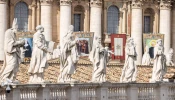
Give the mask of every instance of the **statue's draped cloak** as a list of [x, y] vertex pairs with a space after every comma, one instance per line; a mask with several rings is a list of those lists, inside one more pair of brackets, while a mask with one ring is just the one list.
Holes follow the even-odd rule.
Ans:
[[11, 79], [11, 81], [13, 77], [18, 71], [19, 64], [21, 63], [20, 54], [20, 48], [18, 46], [14, 46], [15, 43], [16, 45], [16, 41], [17, 42], [15, 33], [11, 30], [13, 29], [9, 29], [5, 32], [4, 45], [4, 60], [3, 67], [2, 67], [0, 72], [1, 76], [0, 77], [0, 81], [2, 81], [6, 79], [7, 78]]

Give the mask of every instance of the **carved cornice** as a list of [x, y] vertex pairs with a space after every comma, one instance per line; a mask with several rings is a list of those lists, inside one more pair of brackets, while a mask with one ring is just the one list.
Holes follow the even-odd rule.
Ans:
[[171, 10], [172, 4], [171, 6], [171, 2], [165, 1], [163, 2], [162, 0], [160, 3], [160, 9]]
[[143, 4], [144, 3], [140, 0], [136, 0], [132, 1], [132, 2], [131, 6], [132, 4], [132, 9], [141, 9]]
[[72, 0], [60, 0], [60, 5], [71, 5], [72, 4]]
[[53, 0], [40, 0], [41, 5], [42, 4], [47, 4], [45, 5], [49, 4], [52, 4]]
[[93, 7], [102, 7], [102, 1], [100, 0], [91, 0], [90, 4], [92, 8]]

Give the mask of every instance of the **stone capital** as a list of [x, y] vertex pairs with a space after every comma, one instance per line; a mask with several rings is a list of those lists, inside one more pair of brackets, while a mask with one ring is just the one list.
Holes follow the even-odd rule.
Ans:
[[48, 5], [53, 4], [51, 3], [55, 0], [40, 0], [41, 5]]
[[160, 2], [160, 10], [171, 10], [172, 4], [171, 6], [171, 2], [166, 1], [162, 2], [164, 1]]
[[0, 3], [5, 3], [9, 0], [0, 0]]
[[71, 5], [72, 4], [72, 0], [60, 0], [60, 5]]
[[144, 3], [140, 0], [136, 0], [132, 1], [132, 5], [131, 3], [132, 9], [141, 9], [143, 4]]
[[100, 0], [91, 0], [90, 4], [92, 8], [93, 7], [102, 7], [102, 1]]

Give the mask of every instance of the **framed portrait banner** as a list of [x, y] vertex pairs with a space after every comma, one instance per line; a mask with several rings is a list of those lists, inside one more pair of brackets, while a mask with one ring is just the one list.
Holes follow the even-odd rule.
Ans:
[[112, 49], [111, 47], [112, 51], [113, 49], [114, 55], [112, 55], [112, 59], [114, 60], [117, 59], [121, 60], [125, 60], [125, 50], [126, 38], [126, 34], [111, 34], [111, 45]]
[[78, 40], [76, 44], [78, 50], [78, 54], [82, 57], [86, 57], [90, 55], [89, 54], [92, 49], [93, 41], [94, 33], [92, 32], [75, 32], [73, 33], [75, 37], [78, 37]]
[[17, 36], [16, 34], [18, 40], [23, 39], [25, 40], [25, 43], [23, 47], [21, 47], [21, 56], [24, 61], [30, 61], [31, 55], [32, 55], [33, 41], [33, 34], [35, 33], [25, 32], [17, 32]]
[[156, 44], [156, 42], [158, 39], [162, 39], [164, 45], [164, 34], [153, 34], [149, 33], [151, 34], [143, 34], [143, 43], [144, 49], [145, 51], [145, 47], [148, 46], [149, 48], [149, 53], [151, 58], [155, 57], [154, 56], [154, 48]]

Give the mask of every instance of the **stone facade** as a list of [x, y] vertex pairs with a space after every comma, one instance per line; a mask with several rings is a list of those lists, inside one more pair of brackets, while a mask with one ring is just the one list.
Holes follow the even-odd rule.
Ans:
[[[0, 25], [4, 25], [0, 29], [1, 36], [0, 47], [0, 60], [3, 60], [3, 37], [6, 29], [10, 27], [14, 18], [15, 14], [15, 7], [18, 2], [25, 2], [28, 7], [28, 27], [27, 25], [29, 31], [34, 31], [36, 26], [40, 24], [44, 26], [45, 30], [45, 35], [47, 40], [52, 40], [58, 43], [61, 43], [61, 40], [64, 35], [66, 31], [68, 26], [75, 23], [74, 14], [78, 14], [81, 15], [80, 22], [80, 31], [88, 32], [89, 31], [95, 33], [95, 36], [101, 37], [104, 39], [109, 38], [109, 42], [111, 37], [107, 37], [103, 34], [108, 34], [108, 23], [107, 25], [108, 11], [109, 7], [113, 6], [117, 7], [119, 11], [118, 22], [118, 33], [127, 34], [134, 38], [137, 45], [136, 49], [138, 53], [138, 59], [137, 64], [141, 64], [141, 60], [143, 53], [142, 39], [142, 35], [144, 32], [144, 16], [150, 16], [151, 20], [150, 25], [150, 33], [156, 33], [166, 34], [164, 39], [165, 43], [165, 54], [171, 47], [175, 49], [174, 38], [175, 31], [174, 30], [175, 10], [174, 3], [170, 0], [164, 0], [160, 2], [157, 0], [116, 0], [75, 0], [19, 0], [0, 0], [0, 8], [1, 16], [3, 16], [0, 21]], [[105, 43], [103, 40], [102, 43]]]

